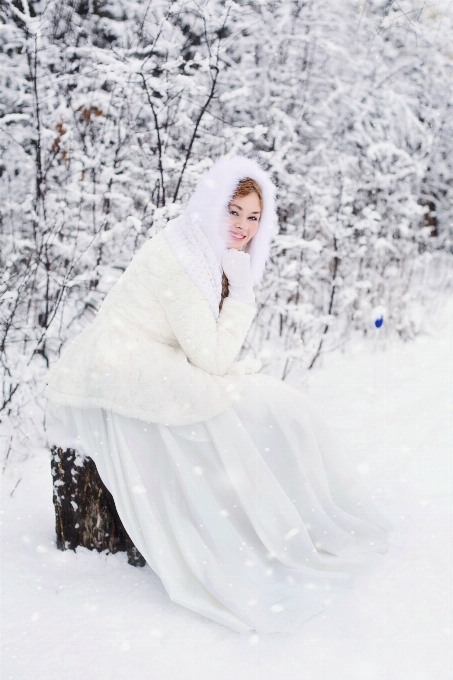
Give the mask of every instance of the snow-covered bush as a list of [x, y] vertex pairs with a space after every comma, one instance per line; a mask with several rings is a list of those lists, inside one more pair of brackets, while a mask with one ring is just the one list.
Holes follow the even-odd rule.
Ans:
[[[424, 265], [424, 253], [451, 250], [452, 224], [452, 170], [450, 146], [452, 138], [451, 95], [452, 64], [448, 46], [452, 14], [428, 12], [412, 11], [414, 3], [375, 3], [374, 12], [357, 5], [326, 0], [291, 2], [277, 1], [259, 6], [258, 40], [247, 49], [247, 42], [237, 46], [242, 69], [237, 74], [237, 88], [247, 90], [247, 99], [235, 100], [228, 110], [232, 124], [254, 122], [261, 135], [251, 132], [241, 148], [258, 151], [273, 171], [279, 188], [280, 228], [260, 300], [260, 312], [249, 342], [267, 355], [278, 337], [283, 377], [298, 362], [311, 367], [321, 351], [337, 345], [354, 330], [366, 332], [370, 326], [370, 312], [377, 304], [386, 306], [389, 326], [406, 338], [416, 333], [418, 314], [412, 315], [413, 299], [430, 301], [432, 289], [412, 286], [413, 275]], [[443, 270], [450, 266], [441, 258]]]
[[132, 0], [8, 1], [1, 4], [0, 52], [1, 238], [1, 417], [16, 434], [16, 449], [37, 420], [44, 374], [64, 344], [89, 319], [138, 247], [179, 211], [204, 170], [219, 154], [236, 152], [256, 154], [272, 172], [279, 190], [279, 229], [259, 301], [259, 310], [245, 349], [267, 357], [267, 369], [285, 376], [296, 363], [311, 367], [321, 352], [338, 345], [353, 332], [367, 332], [372, 307], [386, 306], [388, 325], [406, 338], [418, 331], [419, 307], [447, 283], [452, 239], [452, 63], [449, 45], [453, 14], [444, 1], [419, 10], [411, 0], [358, 4], [350, 0], [271, 0], [265, 2], [210, 0], [155, 0], [150, 4]]

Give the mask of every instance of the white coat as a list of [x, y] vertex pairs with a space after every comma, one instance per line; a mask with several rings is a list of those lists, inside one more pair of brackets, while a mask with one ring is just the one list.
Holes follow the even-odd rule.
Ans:
[[[263, 190], [264, 208], [258, 232], [252, 242], [254, 249], [250, 249], [251, 266], [256, 282], [260, 279], [268, 252], [273, 215], [273, 187], [265, 172], [251, 159], [238, 157], [219, 161], [203, 178], [185, 213], [144, 245], [107, 296], [93, 323], [71, 342], [48, 375], [47, 397], [56, 404], [85, 408], [104, 408], [125, 416], [167, 425], [185, 425], [206, 420], [226, 410], [240, 394], [245, 373], [259, 370], [259, 362], [233, 362], [242, 346], [256, 311], [255, 306], [227, 297], [218, 314], [219, 290], [222, 272], [220, 262], [227, 245], [220, 235], [223, 216], [237, 182], [246, 175], [256, 178]], [[207, 207], [205, 212], [199, 210], [204, 199]]]

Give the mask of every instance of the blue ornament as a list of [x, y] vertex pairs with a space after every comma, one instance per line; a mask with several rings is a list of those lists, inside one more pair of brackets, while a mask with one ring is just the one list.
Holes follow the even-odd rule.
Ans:
[[382, 316], [378, 317], [380, 318], [375, 319], [374, 323], [375, 327], [379, 329], [383, 324], [384, 322], [384, 317]]

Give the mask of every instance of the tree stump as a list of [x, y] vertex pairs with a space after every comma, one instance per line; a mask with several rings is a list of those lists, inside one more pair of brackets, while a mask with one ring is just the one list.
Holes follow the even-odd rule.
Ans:
[[146, 561], [130, 539], [118, 515], [112, 495], [104, 485], [91, 458], [80, 455], [75, 449], [65, 449], [54, 446], [51, 450], [51, 468], [53, 479], [53, 499], [56, 517], [56, 527], [57, 547], [61, 550], [71, 549], [75, 551], [78, 545], [93, 550], [102, 551], [107, 550], [112, 553], [124, 550], [128, 555], [128, 563], [134, 566], [144, 566]]

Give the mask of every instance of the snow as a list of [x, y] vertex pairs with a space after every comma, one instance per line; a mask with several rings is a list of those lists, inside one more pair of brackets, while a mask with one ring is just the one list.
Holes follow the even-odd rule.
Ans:
[[1, 2], [0, 45], [0, 262], [0, 300], [4, 310], [0, 325], [3, 422], [8, 418], [15, 452], [23, 447], [22, 431], [33, 423], [27, 407], [42, 389], [45, 374], [63, 348], [93, 316], [110, 288], [142, 244], [181, 212], [203, 173], [223, 154], [255, 154], [271, 173], [278, 192], [279, 230], [257, 299], [260, 309], [248, 338], [254, 355], [276, 341], [285, 355], [280, 375], [287, 374], [301, 359], [308, 368], [318, 351], [321, 333], [324, 350], [336, 348], [355, 331], [365, 332], [373, 307], [386, 306], [386, 320], [408, 338], [417, 335], [419, 306], [429, 306], [452, 270], [453, 212], [453, 104], [451, 43], [453, 4], [448, 0], [414, 4], [414, 0], [359, 2], [355, 0], [282, 0], [226, 3], [222, 0], [155, 0], [152, 4], [131, 0], [67, 3], [56, 0], [33, 0], [33, 18], [21, 2]]
[[26, 462], [8, 465], [2, 479], [2, 566], [3, 630], [2, 679], [11, 680], [42, 678], [49, 680], [110, 680], [130, 678], [245, 680], [299, 679], [320, 680], [447, 680], [451, 675], [451, 519], [453, 419], [453, 299], [431, 333], [422, 335], [409, 344], [389, 340], [385, 349], [370, 341], [348, 345], [347, 352], [327, 355], [308, 378], [291, 374], [291, 384], [299, 382], [329, 418], [335, 430], [357, 453], [357, 466], [382, 511], [394, 525], [387, 554], [371, 573], [357, 578], [354, 590], [341, 593], [325, 613], [311, 620], [294, 635], [238, 634], [170, 602], [158, 578], [146, 567], [141, 569], [128, 566], [125, 554], [107, 555], [84, 550], [61, 552], [55, 548], [51, 480], [48, 450], [35, 448]]

